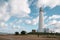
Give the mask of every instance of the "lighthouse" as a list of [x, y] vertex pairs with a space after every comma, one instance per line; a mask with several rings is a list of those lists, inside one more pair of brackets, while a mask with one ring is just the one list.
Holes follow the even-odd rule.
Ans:
[[43, 32], [44, 22], [44, 14], [43, 9], [44, 8], [40, 7], [39, 12], [39, 23], [38, 32]]

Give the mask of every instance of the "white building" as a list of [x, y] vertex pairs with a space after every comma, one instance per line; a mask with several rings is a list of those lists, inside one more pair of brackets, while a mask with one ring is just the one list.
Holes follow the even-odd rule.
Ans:
[[43, 31], [44, 23], [44, 13], [42, 7], [40, 7], [39, 16], [39, 23], [38, 32], [45, 32]]

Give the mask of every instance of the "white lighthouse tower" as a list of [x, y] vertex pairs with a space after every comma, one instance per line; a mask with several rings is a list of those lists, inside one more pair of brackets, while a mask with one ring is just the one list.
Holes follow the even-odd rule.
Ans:
[[44, 8], [40, 7], [39, 12], [39, 23], [38, 32], [43, 32], [44, 22], [44, 14], [43, 9]]

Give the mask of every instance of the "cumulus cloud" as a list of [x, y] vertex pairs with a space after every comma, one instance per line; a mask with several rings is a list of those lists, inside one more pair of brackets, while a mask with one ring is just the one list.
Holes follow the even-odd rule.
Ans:
[[25, 23], [30, 25], [34, 25], [38, 24], [39, 20], [39, 16], [31, 20], [28, 20], [30, 19], [25, 20]]
[[56, 19], [60, 18], [60, 15], [53, 15], [48, 18], [50, 19]]
[[9, 4], [11, 8], [11, 15], [18, 16], [19, 17], [23, 17], [28, 16], [28, 15], [30, 12], [29, 3], [28, 5], [28, 0], [10, 0], [9, 3]]
[[8, 9], [6, 9], [8, 4], [6, 3], [2, 6], [0, 6], [0, 20], [7, 21], [9, 20], [10, 16], [9, 14], [8, 16], [7, 10]]
[[11, 17], [13, 16], [21, 18], [19, 17], [29, 17], [30, 10], [28, 2], [28, 0], [10, 0], [7, 2], [6, 2], [3, 0], [2, 3], [1, 5], [0, 3], [0, 21], [8, 21], [10, 18]]
[[57, 28], [55, 29], [60, 29], [60, 21], [55, 20], [57, 21], [53, 24], [51, 25], [53, 25]]
[[53, 8], [60, 5], [60, 0], [38, 0], [38, 2], [37, 6], [40, 7], [42, 6], [47, 7], [47, 6], [51, 8]]
[[[44, 25], [47, 26], [45, 27], [52, 26], [54, 30], [51, 31], [58, 32], [59, 32], [60, 26], [60, 21], [56, 20], [60, 18], [60, 15], [53, 15], [49, 17], [48, 20], [50, 21], [46, 22], [48, 23]], [[50, 30], [52, 29], [50, 28], [49, 28]]]
[[[29, 13], [30, 13], [30, 8], [29, 8], [28, 0], [10, 0], [7, 2], [2, 1], [2, 4], [0, 5], [0, 20], [8, 21], [8, 20], [11, 16], [15, 16], [15, 17], [29, 17]], [[3, 4], [3, 5], [2, 5]], [[6, 19], [5, 18], [6, 18]], [[4, 19], [5, 19], [5, 20]]]
[[60, 33], [60, 29], [55, 29], [55, 32]]
[[7, 28], [8, 26], [9, 25], [4, 22], [0, 22], [0, 27], [3, 28]]
[[39, 20], [39, 15], [38, 17], [32, 20], [32, 24], [34, 25], [38, 24]]
[[27, 24], [31, 24], [31, 20], [25, 20], [26, 25]]
[[49, 18], [45, 21], [50, 22], [52, 20], [53, 22], [53, 19], [55, 23], [56, 21], [56, 20], [60, 19], [60, 15], [58, 15], [54, 14], [54, 15], [47, 17]]
[[[5, 0], [0, 0], [0, 27], [2, 27], [2, 28], [6, 28], [6, 27], [8, 28], [11, 27], [11, 29], [20, 29], [20, 25], [17, 25], [17, 24], [21, 23], [23, 21], [19, 20], [19, 21], [14, 20], [14, 22], [10, 22], [10, 23], [5, 23], [10, 20], [10, 19], [13, 16], [17, 18], [22, 18], [22, 17], [29, 17], [29, 13], [31, 12], [30, 8], [29, 8], [28, 0], [9, 0], [6, 2]], [[8, 26], [10, 26], [8, 27]], [[16, 25], [17, 25], [17, 26]], [[21, 28], [22, 28], [22, 27]], [[3, 30], [4, 30], [4, 29]]]
[[55, 20], [55, 23], [54, 21], [50, 22], [53, 23], [49, 25], [53, 25], [53, 29], [55, 30], [52, 31], [56, 32], [60, 32], [59, 28], [60, 30], [60, 21]]

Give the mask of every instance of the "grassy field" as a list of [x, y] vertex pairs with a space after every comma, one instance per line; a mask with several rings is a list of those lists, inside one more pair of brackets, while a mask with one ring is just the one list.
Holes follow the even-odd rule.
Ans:
[[60, 40], [60, 36], [54, 35], [38, 35], [40, 36], [36, 35], [0, 35], [0, 40]]

